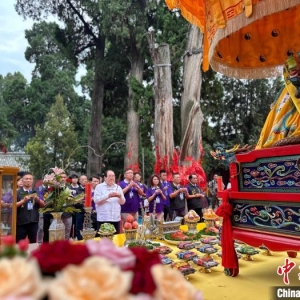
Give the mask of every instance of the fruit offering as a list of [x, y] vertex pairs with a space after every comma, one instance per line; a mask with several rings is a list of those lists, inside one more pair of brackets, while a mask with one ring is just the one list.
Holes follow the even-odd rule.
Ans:
[[203, 214], [203, 218], [209, 220], [214, 220], [218, 218], [218, 217], [213, 210], [214, 209], [207, 209], [207, 211]]
[[107, 234], [111, 234], [116, 232], [115, 228], [112, 224], [108, 223], [105, 223], [101, 224], [99, 231], [101, 233]]
[[137, 228], [139, 227], [138, 223], [131, 214], [128, 214], [126, 218], [126, 222], [124, 224], [124, 226], [123, 226], [125, 230], [139, 229]]
[[193, 210], [191, 210], [184, 216], [184, 220], [188, 222], [198, 222], [200, 220], [200, 216]]

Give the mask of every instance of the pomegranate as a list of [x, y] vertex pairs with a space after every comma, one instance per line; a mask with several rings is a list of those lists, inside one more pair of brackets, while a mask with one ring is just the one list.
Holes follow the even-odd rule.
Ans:
[[132, 229], [136, 229], [140, 226], [139, 225], [137, 221], [133, 221], [132, 225]]
[[127, 214], [126, 221], [126, 222], [133, 223], [134, 222], [134, 218], [130, 213], [128, 216]]

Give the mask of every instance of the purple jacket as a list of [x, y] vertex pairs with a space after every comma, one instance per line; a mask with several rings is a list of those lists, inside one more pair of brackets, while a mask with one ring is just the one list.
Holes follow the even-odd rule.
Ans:
[[[152, 213], [153, 211], [154, 205], [155, 200], [156, 202], [156, 213], [160, 213], [163, 212], [164, 208], [164, 204], [165, 200], [164, 201], [159, 193], [151, 202], [149, 200], [149, 212]], [[156, 189], [154, 188], [148, 188], [146, 192], [146, 197], [148, 198], [152, 196], [154, 194]]]
[[[132, 187], [125, 193], [124, 194], [125, 200], [126, 200], [125, 204], [121, 205], [121, 213], [134, 213], [138, 212], [139, 207], [140, 199], [138, 192], [136, 188]], [[127, 187], [129, 183], [125, 181], [120, 181], [119, 184], [122, 189], [126, 188]]]

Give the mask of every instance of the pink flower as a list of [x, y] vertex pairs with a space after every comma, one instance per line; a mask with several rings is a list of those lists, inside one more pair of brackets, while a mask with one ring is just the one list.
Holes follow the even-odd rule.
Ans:
[[6, 246], [11, 246], [15, 244], [16, 243], [15, 238], [11, 235], [7, 236], [5, 236], [1, 237], [2, 241], [2, 244]]
[[49, 174], [51, 175], [47, 174], [45, 175], [43, 181], [44, 182], [52, 182], [54, 179], [54, 175], [55, 177], [54, 173]]
[[119, 266], [122, 270], [126, 270], [130, 268], [134, 267], [136, 259], [133, 253], [127, 248], [118, 248], [114, 245], [112, 241], [104, 238], [99, 242], [92, 240], [90, 240], [86, 241], [86, 247], [87, 247], [90, 254], [91, 255], [101, 256], [106, 258], [110, 260], [113, 264]]
[[20, 251], [24, 252], [25, 251], [28, 249], [29, 244], [29, 240], [26, 238], [27, 239], [20, 240], [18, 243], [18, 244]]
[[53, 168], [52, 169], [55, 174], [55, 175], [59, 175], [65, 172], [64, 171], [64, 170], [57, 167]]

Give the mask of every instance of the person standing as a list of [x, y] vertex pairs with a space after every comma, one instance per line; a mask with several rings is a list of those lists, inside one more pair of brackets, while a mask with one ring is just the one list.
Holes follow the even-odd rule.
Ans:
[[[85, 213], [84, 208], [84, 204], [80, 204], [75, 204], [76, 209], [80, 209], [80, 212], [76, 212], [75, 215], [75, 235], [78, 241], [79, 240], [83, 240], [80, 231], [83, 230], [84, 214]], [[84, 194], [85, 192], [85, 186], [88, 181], [86, 175], [81, 175], [79, 179], [79, 186], [77, 190], [77, 195]]]
[[[209, 193], [211, 197], [211, 203], [213, 211], [217, 206], [219, 206], [219, 201], [217, 197], [218, 187], [218, 177], [220, 177], [216, 174], [214, 174], [213, 178], [209, 183]], [[224, 184], [222, 183], [224, 190]]]
[[151, 215], [154, 211], [154, 203], [155, 205], [155, 212], [158, 220], [161, 220], [163, 217], [164, 206], [164, 202], [166, 198], [162, 189], [160, 181], [158, 176], [154, 174], [150, 177], [149, 182], [148, 188], [146, 192], [146, 196], [149, 202], [149, 212]]
[[94, 200], [94, 196], [95, 190], [97, 185], [100, 184], [100, 178], [98, 175], [94, 175], [88, 179], [91, 184], [91, 188], [92, 206], [92, 211], [91, 215], [92, 225], [95, 230], [97, 229], [97, 217], [96, 206]]
[[169, 193], [169, 188], [170, 184], [167, 180], [167, 172], [164, 170], [160, 170], [160, 180], [162, 188], [163, 191], [166, 198], [167, 199], [163, 202], [164, 206], [164, 221], [170, 221], [172, 220], [170, 204]]
[[[71, 189], [73, 197], [78, 195], [78, 190], [79, 186], [78, 183], [78, 179], [79, 179], [77, 174], [71, 174], [69, 177], [69, 178], [71, 181], [69, 188]], [[73, 239], [75, 239], [75, 233], [76, 217], [74, 212], [72, 215], [72, 223], [70, 237]]]
[[[141, 182], [142, 178], [140, 173], [139, 172], [135, 172], [134, 174], [134, 178], [133, 179], [139, 186], [143, 191], [143, 194], [140, 194], [139, 197], [139, 201], [140, 202], [138, 203], [142, 203], [143, 208], [144, 206], [146, 197], [146, 193], [147, 189], [146, 185]], [[139, 204], [139, 209], [138, 211], [140, 217], [141, 215], [141, 208], [140, 204]]]
[[198, 185], [198, 179], [196, 174], [190, 174], [189, 177], [189, 183], [186, 188], [187, 188], [188, 193], [187, 198], [187, 204], [188, 210], [194, 210], [199, 216], [201, 221], [203, 220], [203, 216], [202, 209], [203, 205], [202, 204], [205, 196], [204, 191], [203, 193]]
[[[40, 211], [39, 216], [38, 228], [37, 237], [37, 241], [40, 245], [43, 241], [44, 231], [44, 213], [41, 213]], [[43, 201], [44, 201], [44, 196], [46, 187], [43, 183], [39, 186], [38, 191], [39, 198]]]
[[121, 209], [121, 205], [124, 205], [125, 201], [126, 201], [121, 187], [115, 183], [115, 173], [111, 170], [107, 170], [104, 175], [104, 182], [96, 186], [94, 194], [94, 201], [96, 206], [97, 216], [97, 232], [103, 223], [109, 223], [113, 225], [116, 230], [116, 234], [121, 232], [120, 231]]
[[124, 180], [119, 183], [123, 191], [126, 201], [124, 205], [122, 205], [121, 210], [121, 217], [124, 224], [125, 224], [128, 213], [132, 215], [137, 222], [138, 218], [138, 212], [140, 205], [140, 195], [143, 195], [143, 191], [140, 187], [133, 179], [133, 171], [132, 169], [128, 169], [124, 174]]
[[179, 173], [174, 173], [173, 176], [173, 180], [171, 184], [170, 183], [169, 191], [170, 205], [173, 218], [177, 216], [184, 217], [185, 213], [186, 202], [186, 198], [188, 195], [187, 189], [180, 185], [181, 179], [181, 177]]
[[28, 237], [30, 243], [36, 243], [37, 237], [38, 226], [39, 216], [39, 208], [44, 207], [44, 203], [39, 197], [37, 192], [32, 188], [33, 184], [33, 175], [27, 171], [22, 178], [23, 186], [17, 190], [17, 221], [16, 240], [17, 242]]

